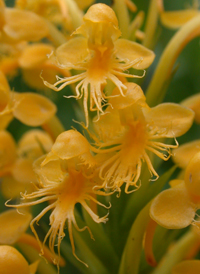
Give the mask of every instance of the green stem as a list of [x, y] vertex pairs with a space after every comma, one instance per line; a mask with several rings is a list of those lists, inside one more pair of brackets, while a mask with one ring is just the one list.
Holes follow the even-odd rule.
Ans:
[[143, 239], [147, 224], [148, 224], [149, 220], [149, 212], [150, 204], [152, 203], [148, 203], [140, 212], [132, 226], [124, 249], [118, 274], [137, 274], [138, 272], [140, 260], [141, 256]]
[[191, 230], [190, 230], [179, 240], [178, 241], [173, 248], [169, 249], [169, 251], [165, 256], [158, 266], [152, 273], [153, 274], [171, 274], [172, 269], [174, 265], [175, 265], [184, 259], [184, 257], [188, 251], [188, 250], [191, 246], [195, 244], [198, 239], [199, 236]]
[[161, 103], [164, 98], [165, 94], [167, 90], [166, 85], [168, 85], [171, 78], [172, 70], [175, 62], [180, 53], [187, 44], [194, 38], [200, 35], [200, 15], [194, 18], [187, 23], [176, 33], [167, 46], [164, 51], [157, 66], [156, 70], [146, 93], [146, 98], [147, 102], [151, 107]]

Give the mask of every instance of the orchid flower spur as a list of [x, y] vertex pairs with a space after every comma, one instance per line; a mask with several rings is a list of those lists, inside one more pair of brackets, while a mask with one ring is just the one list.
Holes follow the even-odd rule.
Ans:
[[186, 169], [185, 173], [184, 180], [177, 180], [176, 185], [169, 189], [163, 191], [153, 200], [150, 211], [151, 218], [160, 225], [170, 229], [178, 229], [186, 227], [192, 224], [198, 224], [199, 221], [194, 219], [195, 217], [196, 210], [199, 209], [200, 190], [199, 185], [199, 175], [200, 155], [199, 151], [190, 161]]
[[10, 91], [10, 88], [6, 78], [0, 70], [0, 99], [1, 97], [0, 106], [0, 129], [6, 128], [10, 122], [14, 117], [21, 121], [23, 123], [30, 126], [39, 126], [43, 124], [49, 120], [54, 115], [56, 111], [56, 105], [47, 98], [41, 95], [29, 92], [25, 93], [19, 93]]
[[[52, 202], [40, 212], [32, 221], [30, 226], [37, 239], [39, 240], [38, 236], [34, 227], [34, 223], [38, 222], [44, 214], [51, 210], [50, 219], [50, 228], [45, 237], [43, 244], [46, 242], [49, 236], [49, 243], [50, 251], [55, 255], [54, 246], [57, 238], [57, 246], [59, 257], [60, 255], [60, 247], [62, 239], [65, 235], [64, 231], [66, 220], [68, 225], [68, 231], [73, 253], [76, 258], [81, 261], [75, 254], [75, 249], [72, 230], [73, 224], [78, 231], [83, 231], [89, 227], [79, 228], [76, 222], [74, 210], [77, 203], [80, 203], [96, 223], [107, 222], [107, 215], [100, 218], [89, 206], [86, 201], [91, 200], [100, 205], [106, 207], [94, 198], [93, 194], [101, 194], [101, 191], [97, 192], [93, 190], [95, 183], [93, 166], [95, 165], [95, 161], [89, 151], [90, 146], [86, 139], [79, 133], [73, 130], [69, 130], [58, 136], [49, 154], [38, 159], [34, 164], [36, 173], [39, 179], [39, 183], [34, 192], [22, 195], [23, 200], [22, 204], [14, 206], [14, 207], [18, 208], [35, 205], [47, 201]], [[54, 256], [54, 261], [58, 264], [59, 260]], [[42, 244], [40, 249], [43, 249]], [[32, 200], [30, 202], [26, 200]]]
[[76, 86], [76, 95], [67, 97], [75, 97], [77, 100], [83, 96], [83, 103], [86, 121], [86, 125], [88, 126], [88, 99], [90, 103], [90, 111], [97, 111], [97, 113], [103, 113], [103, 105], [110, 94], [105, 95], [103, 91], [108, 79], [118, 88], [118, 94], [124, 95], [126, 87], [120, 79], [125, 77], [134, 78], [142, 77], [143, 76], [133, 75], [123, 72], [131, 67], [139, 70], [143, 70], [151, 65], [154, 59], [154, 53], [141, 45], [124, 39], [118, 39], [120, 36], [120, 32], [117, 19], [113, 10], [105, 4], [97, 4], [92, 6], [91, 6], [83, 18], [83, 24], [72, 34], [72, 38], [66, 43], [57, 48], [55, 52], [55, 61], [60, 68], [67, 69], [76, 69], [74, 70], [84, 71], [74, 76], [63, 78], [57, 77], [58, 81], [53, 85], [44, 80], [44, 84], [56, 91], [60, 91], [67, 85], [79, 82]]
[[[162, 143], [161, 138], [175, 138], [181, 136], [189, 129], [193, 122], [194, 114], [191, 110], [176, 104], [170, 103], [163, 103], [153, 108], [149, 108], [145, 101], [145, 97], [140, 87], [133, 83], [126, 83], [127, 90], [124, 96], [112, 97], [110, 101], [114, 109], [108, 109], [106, 114], [93, 124], [98, 135], [95, 145], [98, 147], [95, 152], [100, 155], [102, 162], [100, 166], [100, 176], [104, 182], [102, 187], [120, 190], [121, 185], [125, 182], [126, 186], [125, 191], [128, 192], [129, 186], [139, 187], [138, 182], [141, 174], [142, 162], [146, 162], [151, 176], [159, 177], [151, 162], [148, 152], [151, 152], [164, 160], [168, 160], [171, 154], [170, 149], [178, 146], [177, 143], [174, 145]], [[115, 89], [111, 95], [117, 94], [117, 89]]]

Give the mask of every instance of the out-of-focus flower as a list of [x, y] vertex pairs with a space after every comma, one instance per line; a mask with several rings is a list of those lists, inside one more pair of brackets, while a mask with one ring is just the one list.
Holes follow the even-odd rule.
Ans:
[[200, 153], [198, 152], [190, 161], [186, 169], [185, 173], [184, 180], [176, 180], [175, 184], [172, 188], [165, 190], [155, 197], [152, 203], [150, 211], [151, 218], [155, 221], [160, 225], [165, 227], [169, 229], [178, 229], [186, 227], [191, 224], [198, 223], [198, 220], [194, 220], [196, 210], [199, 209], [200, 194], [199, 179]]
[[[12, 198], [19, 197], [19, 193], [24, 193], [25, 191], [28, 193], [34, 189], [33, 184], [37, 184], [37, 179], [35, 174], [33, 170], [33, 162], [43, 155], [49, 152], [53, 144], [51, 137], [45, 132], [38, 130], [34, 129], [27, 132], [22, 136], [18, 143], [18, 145], [13, 152], [13, 156], [15, 160], [7, 173], [7, 176], [2, 177], [1, 190], [4, 196], [9, 199]], [[3, 145], [10, 151], [11, 147], [7, 146]]]
[[[51, 210], [50, 219], [50, 224], [51, 226], [45, 237], [43, 244], [46, 242], [49, 236], [49, 245], [50, 249], [54, 254], [54, 248], [56, 237], [58, 241], [57, 246], [59, 257], [60, 255], [60, 246], [62, 239], [65, 235], [64, 230], [66, 221], [68, 225], [69, 236], [71, 243], [74, 256], [79, 260], [80, 260], [75, 254], [75, 249], [72, 231], [73, 224], [77, 230], [82, 231], [89, 227], [79, 228], [77, 224], [74, 213], [74, 208], [77, 203], [80, 203], [90, 215], [94, 221], [98, 223], [107, 221], [107, 215], [100, 218], [89, 206], [86, 201], [91, 200], [100, 205], [106, 207], [95, 199], [93, 195], [96, 193], [93, 189], [94, 185], [94, 173], [93, 169], [95, 161], [89, 151], [90, 146], [86, 139], [79, 133], [73, 130], [70, 130], [59, 135], [52, 147], [51, 152], [45, 156], [38, 159], [34, 164], [36, 173], [39, 179], [39, 183], [35, 191], [29, 194], [22, 194], [23, 200], [24, 200], [22, 204], [14, 206], [18, 208], [35, 205], [47, 201], [52, 202], [37, 216], [31, 221], [31, 229], [39, 241], [38, 236], [34, 227], [34, 223], [39, 221], [45, 213]], [[59, 261], [54, 257], [54, 260], [58, 265]], [[29, 202], [28, 200], [34, 200]]]
[[6, 128], [7, 126], [14, 117], [21, 121], [23, 123], [30, 126], [39, 126], [43, 124], [49, 120], [54, 115], [56, 111], [56, 105], [47, 98], [41, 95], [29, 92], [25, 93], [19, 93], [10, 91], [9, 85], [4, 75], [0, 70], [0, 126], [0, 130]]
[[[82, 10], [84, 9], [94, 2], [94, 0], [80, 1], [82, 0], [25, 0], [27, 1], [21, 0], [17, 0], [15, 4], [16, 8], [19, 8], [31, 11], [45, 18], [59, 26], [70, 31], [74, 30], [77, 26], [79, 20], [83, 17], [83, 13]], [[80, 19], [78, 20], [74, 18], [75, 16]]]
[[1, 267], [0, 270], [0, 274], [14, 274], [12, 273], [21, 274], [32, 274], [36, 273], [37, 269], [38, 262], [36, 262], [30, 265], [28, 265], [28, 263], [22, 255], [18, 250], [11, 246], [5, 245], [0, 245], [0, 263]]
[[192, 109], [194, 111], [195, 115], [195, 122], [198, 124], [200, 124], [200, 95], [199, 93], [189, 97], [181, 102], [181, 105], [185, 106]]
[[199, 12], [197, 8], [195, 7], [189, 9], [174, 11], [165, 11], [163, 7], [163, 1], [161, 0], [157, 0], [160, 13], [160, 19], [163, 25], [169, 28], [174, 29], [180, 28], [182, 26], [190, 20], [196, 16], [199, 15]]
[[10, 133], [4, 130], [1, 130], [0, 133], [0, 177], [4, 176], [4, 175], [9, 173], [12, 169], [14, 164], [17, 157], [16, 148], [16, 144], [14, 139]]
[[[127, 91], [125, 95], [111, 98], [110, 101], [115, 110], [107, 109], [108, 113], [101, 117], [94, 125], [99, 137], [96, 140], [96, 146], [99, 148], [95, 151], [99, 154], [102, 159], [102, 163], [100, 167], [100, 176], [104, 181], [102, 187], [120, 190], [121, 185], [125, 182], [126, 186], [125, 191], [128, 192], [129, 186], [139, 187], [137, 185], [141, 172], [142, 162], [146, 162], [151, 175], [159, 177], [151, 162], [148, 152], [152, 153], [164, 160], [168, 160], [171, 155], [170, 149], [178, 146], [162, 142], [162, 138], [173, 138], [178, 137], [185, 133], [191, 126], [194, 118], [194, 113], [189, 109], [173, 103], [167, 103], [161, 104], [153, 108], [149, 108], [145, 101], [145, 97], [140, 87], [133, 83], [126, 83]], [[117, 94], [117, 88], [112, 93], [113, 96]]]
[[[108, 79], [118, 87], [118, 94], [124, 95], [124, 91], [127, 89], [123, 82], [124, 77], [135, 78], [141, 77], [143, 76], [133, 75], [123, 72], [131, 67], [140, 70], [148, 68], [154, 59], [154, 53], [141, 45], [124, 39], [118, 39], [121, 33], [118, 27], [118, 22], [115, 13], [111, 8], [104, 4], [97, 4], [92, 6], [91, 6], [83, 18], [84, 23], [74, 32], [71, 40], [57, 48], [54, 60], [60, 68], [80, 70], [84, 71], [71, 77], [63, 78], [57, 77], [58, 81], [53, 85], [44, 80], [44, 84], [55, 91], [59, 91], [69, 84], [79, 82], [76, 86], [76, 95], [68, 97], [74, 97], [78, 99], [83, 96], [83, 103], [86, 120], [86, 124], [88, 127], [88, 99], [90, 103], [90, 110], [99, 113], [103, 113], [102, 105], [105, 103], [110, 94], [105, 95], [103, 91]], [[78, 37], [74, 37], [74, 35], [79, 35]]]
[[21, 41], [25, 40], [26, 41], [37, 41], [42, 39], [43, 38], [48, 36], [49, 32], [48, 26], [47, 25], [44, 19], [40, 17], [36, 14], [35, 13], [14, 8], [8, 8], [4, 6], [4, 2], [1, 0], [0, 5], [1, 12], [0, 31], [0, 41], [3, 42], [15, 43]]

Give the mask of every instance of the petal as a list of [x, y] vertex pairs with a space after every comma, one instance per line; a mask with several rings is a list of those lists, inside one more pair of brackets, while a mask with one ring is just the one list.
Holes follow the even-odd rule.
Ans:
[[32, 12], [13, 8], [6, 8], [5, 12], [6, 18], [6, 23], [4, 26], [4, 30], [7, 35], [17, 40], [37, 41], [47, 36], [49, 31], [44, 19]]
[[158, 105], [155, 107], [150, 109], [150, 112], [146, 109], [144, 109], [144, 113], [147, 122], [152, 123], [160, 129], [164, 131], [165, 131], [164, 136], [169, 138], [178, 137], [182, 135], [188, 131], [191, 126], [193, 122], [194, 116], [194, 112], [191, 110], [187, 108], [174, 103], [165, 103]]
[[199, 11], [194, 9], [189, 10], [189, 9], [185, 10], [176, 11], [166, 12], [162, 12], [160, 15], [161, 21], [163, 25], [167, 27], [172, 29], [176, 29], [182, 26], [190, 20], [199, 14]]
[[134, 65], [129, 66], [132, 67], [136, 69], [144, 69], [149, 67], [152, 63], [155, 57], [155, 55], [152, 51], [141, 45], [135, 42], [132, 42], [125, 39], [118, 39], [115, 43], [116, 55], [118, 58], [128, 64], [128, 62], [133, 62], [137, 60], [137, 59], [141, 59], [141, 62], [138, 62]]
[[200, 152], [197, 152], [194, 157], [190, 160], [188, 165], [185, 171], [185, 175], [184, 180], [185, 178], [185, 184], [188, 191], [189, 192], [194, 203], [198, 203], [199, 205], [200, 199], [200, 159]]
[[51, 54], [52, 50], [53, 52], [53, 47], [49, 45], [40, 43], [36, 44], [35, 44], [27, 46], [23, 51], [22, 54], [19, 59], [19, 65], [23, 68], [32, 68], [41, 65], [44, 61], [48, 60], [48, 56], [47, 55]]
[[15, 141], [11, 134], [8, 132], [3, 130], [1, 131], [0, 132], [0, 176], [10, 171], [14, 162], [16, 158], [16, 146]]
[[6, 129], [7, 127], [14, 117], [12, 113], [5, 113], [1, 115], [0, 116], [0, 130]]
[[56, 111], [56, 107], [54, 103], [53, 103], [47, 98], [41, 95], [33, 93], [15, 93], [14, 91], [14, 96], [17, 103], [15, 105], [13, 113], [15, 117], [21, 121], [23, 123], [30, 126], [39, 126], [43, 124], [49, 120], [55, 113]]
[[9, 102], [10, 98], [9, 94], [10, 92], [10, 88], [7, 80], [4, 74], [0, 71], [0, 112], [1, 112], [5, 109]]
[[20, 214], [15, 210], [17, 209], [12, 209], [4, 212], [0, 214], [0, 224], [1, 222], [0, 231], [0, 244], [12, 244], [16, 243], [16, 242], [26, 230], [27, 229], [32, 218], [31, 214], [27, 212], [22, 214]]
[[[135, 103], [142, 106], [146, 106], [146, 102], [145, 104], [146, 98], [140, 86], [134, 83], [129, 83], [131, 82], [123, 84], [127, 87], [127, 90], [124, 91], [124, 96], [121, 96], [117, 87], [113, 91], [110, 99], [109, 102], [115, 109], [123, 109], [132, 105]], [[115, 97], [112, 97], [113, 96]]]
[[41, 130], [37, 129], [27, 131], [25, 134], [24, 133], [18, 143], [18, 154], [24, 154], [28, 152], [30, 155], [30, 150], [36, 150], [36, 153], [31, 153], [32, 156], [35, 156], [35, 154], [38, 154], [38, 148], [40, 148], [40, 154], [49, 152], [53, 144], [53, 142], [50, 136], [45, 132]]
[[70, 159], [84, 154], [85, 153], [89, 152], [90, 148], [90, 146], [86, 138], [78, 132], [74, 130], [69, 130], [60, 134], [57, 138], [53, 146], [52, 147], [52, 152], [58, 157], [64, 160]]
[[14, 176], [5, 176], [2, 178], [1, 187], [1, 192], [5, 198], [9, 199], [14, 198], [18, 198], [20, 195], [20, 193], [24, 193], [27, 189], [28, 188], [28, 192], [30, 192], [30, 189], [33, 190], [33, 186], [29, 183], [30, 184], [25, 184], [17, 181], [12, 177]]
[[195, 119], [196, 123], [200, 124], [200, 94], [195, 94], [197, 95], [194, 95], [181, 102], [181, 105], [185, 106], [193, 110], [195, 114]]
[[6, 245], [2, 245], [1, 247], [0, 245], [0, 257], [1, 273], [10, 274], [14, 274], [12, 273], [19, 274], [30, 274], [29, 270], [30, 270], [28, 263], [18, 250], [11, 246]]
[[186, 189], [183, 184], [182, 187], [178, 186], [164, 191], [157, 195], [153, 201], [151, 206], [150, 211], [151, 218], [155, 221], [160, 225], [168, 229], [180, 229], [186, 227], [191, 224], [195, 216], [195, 212], [196, 210], [189, 197]]
[[118, 111], [116, 110], [112, 110], [102, 116], [101, 116], [99, 120], [95, 121], [95, 118], [94, 121], [93, 126], [98, 135], [102, 141], [107, 142], [105, 141], [112, 140], [117, 135], [124, 130], [124, 128], [121, 124], [121, 123]]
[[185, 260], [187, 261], [183, 261], [174, 266], [172, 270], [172, 274], [195, 274], [200, 273], [200, 260]]
[[[37, 90], [42, 90], [43, 92], [46, 88], [47, 89], [41, 77], [40, 76], [42, 71], [42, 77], [47, 81], [52, 84], [55, 82], [56, 76], [58, 73], [58, 69], [51, 68], [47, 68], [42, 66], [42, 67], [27, 69], [22, 69], [22, 73], [24, 81], [25, 81], [28, 86]], [[44, 69], [43, 71], [41, 70]]]
[[32, 159], [20, 158], [21, 159], [17, 159], [13, 168], [12, 169], [12, 174], [15, 180], [22, 183], [34, 183], [37, 181], [36, 176], [33, 170], [33, 161]]
[[173, 156], [172, 156], [174, 163], [178, 165], [181, 168], [186, 168], [186, 167], [193, 156], [198, 152], [200, 152], [200, 140], [196, 140], [182, 145], [178, 148], [173, 150]]
[[77, 66], [84, 62], [88, 55], [89, 54], [87, 46], [87, 39], [82, 37], [76, 37], [74, 38], [73, 38], [66, 43], [57, 48], [55, 55], [56, 55], [59, 65], [69, 69]]

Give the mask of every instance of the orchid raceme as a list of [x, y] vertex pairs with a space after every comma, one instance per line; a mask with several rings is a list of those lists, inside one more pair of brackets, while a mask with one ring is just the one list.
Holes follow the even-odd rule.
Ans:
[[102, 108], [110, 94], [104, 94], [103, 90], [108, 80], [114, 83], [118, 89], [118, 94], [124, 95], [126, 87], [121, 80], [122, 77], [135, 78], [139, 78], [143, 76], [129, 74], [124, 71], [130, 68], [134, 68], [139, 70], [143, 70], [151, 65], [154, 59], [154, 53], [141, 45], [124, 39], [118, 39], [120, 36], [120, 32], [116, 16], [112, 9], [106, 5], [102, 4], [98, 4], [91, 6], [83, 18], [83, 24], [73, 33], [73, 37], [66, 43], [57, 48], [55, 55], [55, 61], [60, 68], [67, 69], [73, 69], [83, 71], [83, 72], [73, 76], [65, 78], [57, 77], [58, 81], [53, 85], [44, 80], [44, 84], [55, 91], [59, 91], [69, 84], [80, 82], [76, 86], [76, 93], [75, 98], [80, 99], [83, 95], [83, 103], [87, 127], [89, 122], [88, 113], [88, 99], [90, 106], [90, 111], [97, 111], [97, 113], [104, 113]]
[[[59, 257], [60, 255], [60, 247], [62, 239], [65, 235], [64, 231], [65, 223], [68, 222], [68, 230], [74, 256], [80, 261], [82, 261], [76, 256], [72, 230], [73, 225], [79, 232], [89, 228], [87, 227], [79, 228], [76, 222], [74, 212], [76, 203], [80, 203], [90, 215], [95, 222], [99, 223], [107, 221], [107, 215], [101, 218], [91, 210], [86, 201], [91, 200], [102, 206], [106, 207], [93, 197], [94, 194], [101, 194], [102, 193], [93, 190], [95, 179], [93, 179], [94, 175], [93, 166], [95, 162], [89, 151], [89, 145], [84, 137], [79, 133], [73, 130], [70, 131], [63, 132], [57, 139], [52, 148], [50, 153], [46, 157], [42, 157], [37, 160], [34, 165], [36, 174], [38, 175], [39, 181], [35, 191], [30, 194], [22, 194], [22, 198], [26, 201], [19, 205], [13, 206], [18, 208], [35, 205], [47, 201], [53, 201], [37, 216], [31, 221], [31, 228], [37, 239], [39, 240], [36, 231], [34, 227], [34, 223], [39, 221], [46, 212], [53, 210], [50, 216], [50, 223], [51, 227], [46, 235], [43, 244], [46, 242], [48, 237], [50, 250], [54, 253], [54, 248], [57, 235], [57, 246]], [[59, 261], [54, 255], [54, 262], [59, 265]], [[71, 144], [68, 150], [65, 146], [65, 143]], [[29, 202], [28, 200], [34, 200]]]
[[[193, 123], [194, 113], [190, 110], [175, 104], [168, 103], [159, 105], [153, 108], [149, 108], [145, 101], [145, 97], [140, 87], [133, 83], [126, 83], [127, 91], [123, 96], [113, 97], [110, 101], [115, 110], [109, 109], [108, 113], [101, 117], [94, 125], [99, 136], [95, 145], [99, 148], [95, 151], [103, 157], [103, 162], [100, 166], [100, 176], [104, 182], [101, 187], [115, 189], [119, 191], [121, 186], [125, 181], [126, 185], [125, 192], [128, 193], [129, 186], [139, 187], [139, 179], [141, 174], [142, 162], [146, 162], [151, 176], [158, 178], [158, 174], [152, 164], [151, 159], [148, 153], [151, 152], [166, 161], [171, 155], [170, 149], [177, 147], [176, 140], [174, 145], [164, 143], [160, 140], [163, 138], [175, 138], [180, 136], [188, 130]], [[116, 88], [112, 94], [114, 96], [117, 92]]]

